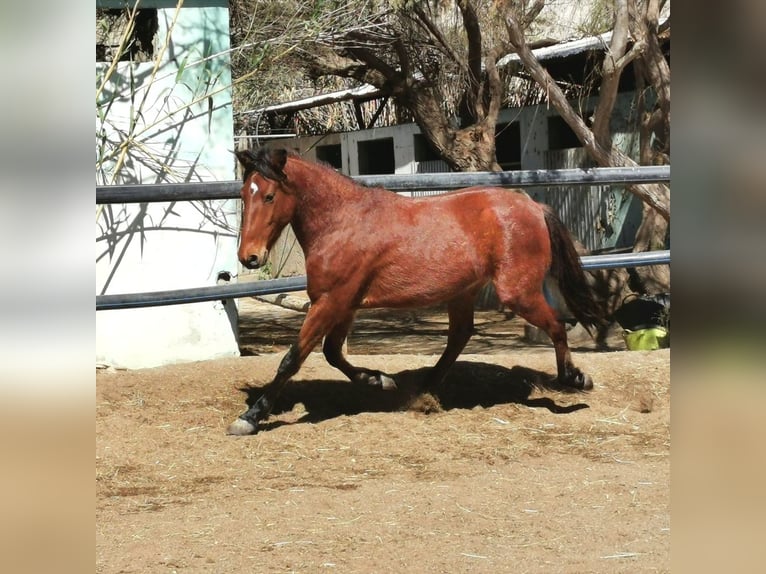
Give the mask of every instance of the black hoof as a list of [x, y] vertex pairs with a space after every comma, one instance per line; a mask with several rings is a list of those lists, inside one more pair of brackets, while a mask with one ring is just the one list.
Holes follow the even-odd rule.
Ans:
[[244, 413], [232, 423], [228, 426], [227, 434], [243, 436], [257, 433], [258, 429], [258, 423], [268, 417], [272, 406], [272, 401], [266, 395], [262, 395], [253, 405], [249, 410]]
[[242, 418], [237, 418], [234, 422], [230, 424], [227, 430], [227, 434], [230, 435], [242, 436], [254, 434], [257, 432], [257, 426], [249, 421]]
[[381, 388], [383, 390], [396, 390], [397, 386], [394, 380], [389, 376], [379, 372], [359, 372], [354, 377], [354, 382], [367, 385]]
[[580, 390], [593, 390], [593, 382], [590, 376], [579, 371], [577, 371], [564, 382], [564, 384], [573, 388]]

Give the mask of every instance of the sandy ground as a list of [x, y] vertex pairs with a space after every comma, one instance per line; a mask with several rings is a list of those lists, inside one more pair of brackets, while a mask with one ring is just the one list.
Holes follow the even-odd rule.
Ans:
[[353, 362], [394, 375], [400, 390], [388, 392], [351, 385], [317, 353], [310, 357], [259, 434], [247, 437], [225, 436], [225, 428], [271, 378], [302, 320], [302, 314], [249, 300], [242, 305], [243, 357], [132, 371], [97, 373], [96, 452], [96, 571], [107, 573], [140, 572], [667, 572], [670, 568], [670, 351], [629, 352], [614, 338], [610, 350], [597, 350], [588, 342], [573, 345], [575, 362], [595, 379], [593, 392], [568, 392], [547, 381], [555, 371], [553, 350], [546, 344], [529, 345], [522, 339], [523, 325], [502, 313], [484, 312], [477, 316], [478, 332], [440, 389], [422, 397], [416, 390], [426, 368], [435, 362], [445, 342], [446, 317], [440, 312], [367, 313], [359, 318], [348, 349]]

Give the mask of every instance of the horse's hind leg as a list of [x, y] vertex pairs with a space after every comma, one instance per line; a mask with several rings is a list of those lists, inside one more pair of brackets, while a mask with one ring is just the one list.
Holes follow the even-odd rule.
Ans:
[[396, 390], [396, 384], [392, 378], [381, 372], [356, 367], [349, 363], [341, 350], [353, 322], [354, 314], [350, 313], [347, 318], [338, 323], [326, 336], [323, 345], [323, 352], [329, 364], [344, 373], [352, 382], [376, 386], [386, 390]]
[[442, 382], [451, 366], [453, 365], [474, 332], [474, 305], [475, 293], [470, 293], [452, 300], [448, 304], [449, 328], [447, 345], [441, 357], [429, 373], [425, 382], [425, 388], [434, 386]]
[[555, 312], [546, 301], [541, 290], [531, 290], [523, 294], [510, 294], [501, 288], [497, 288], [501, 301], [530, 323], [544, 330], [548, 335], [553, 343], [556, 357], [558, 381], [562, 384], [580, 389], [591, 389], [593, 385], [591, 378], [574, 366], [568, 345], [566, 330], [563, 322], [559, 321]]

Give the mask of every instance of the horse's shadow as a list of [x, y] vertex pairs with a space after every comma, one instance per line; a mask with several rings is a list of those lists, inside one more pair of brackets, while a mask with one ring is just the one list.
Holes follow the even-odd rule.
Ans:
[[[403, 371], [392, 376], [398, 388], [393, 391], [355, 384], [345, 380], [305, 380], [291, 381], [284, 389], [276, 401], [272, 414], [290, 412], [299, 403], [303, 404], [306, 412], [297, 422], [315, 423], [345, 415], [352, 415], [368, 412], [392, 412], [408, 410], [431, 412], [436, 410], [469, 409], [479, 406], [486, 408], [494, 405], [514, 403], [537, 408], [546, 408], [552, 413], [565, 414], [589, 407], [584, 403], [560, 405], [549, 397], [529, 398], [535, 389], [572, 393], [581, 393], [560, 384], [548, 374], [528, 368], [517, 366], [510, 369], [494, 364], [458, 361], [452, 368], [442, 384], [424, 393], [421, 386], [429, 368], [422, 368]], [[258, 386], [240, 389], [247, 394], [247, 406], [252, 406], [264, 390]], [[262, 430], [293, 423], [271, 420], [261, 424]]]

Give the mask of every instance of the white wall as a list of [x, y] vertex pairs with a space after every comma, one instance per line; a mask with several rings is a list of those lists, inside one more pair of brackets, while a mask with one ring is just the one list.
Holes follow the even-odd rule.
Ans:
[[[98, 104], [107, 121], [97, 120], [97, 157], [102, 160], [97, 183], [146, 183], [233, 180], [234, 168], [229, 56], [207, 57], [229, 49], [228, 2], [221, 0], [191, 0], [176, 14], [175, 1], [142, 1], [140, 7], [158, 7], [159, 29], [155, 38], [155, 54], [163, 47], [172, 24], [173, 30], [157, 71], [152, 63], [120, 63], [116, 74], [108, 81]], [[98, 208], [96, 226], [96, 294], [130, 293], [215, 285], [220, 271], [237, 275], [236, 255], [238, 218], [236, 200], [218, 201], [107, 205]], [[96, 363], [135, 368], [238, 355], [236, 306], [233, 301], [96, 312]], [[132, 132], [135, 140], [115, 177], [119, 157], [104, 156], [124, 139], [132, 118], [138, 127]], [[108, 64], [96, 64], [97, 82], [104, 77]], [[99, 1], [99, 7], [113, 7], [109, 1]]]

